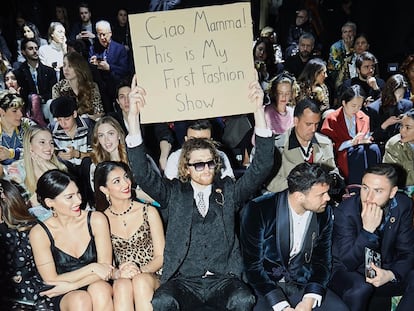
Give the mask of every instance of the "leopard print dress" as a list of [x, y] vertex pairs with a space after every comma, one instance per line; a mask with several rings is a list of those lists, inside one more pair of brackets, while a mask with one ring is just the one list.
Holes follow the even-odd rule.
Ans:
[[[149, 223], [148, 218], [148, 205], [146, 204], [143, 208], [143, 218], [144, 220], [142, 224], [134, 234], [130, 238], [126, 239], [120, 237], [113, 234], [111, 234], [111, 238], [113, 247], [115, 260], [117, 265], [121, 264], [128, 261], [134, 262], [140, 267], [145, 265], [152, 260], [153, 256], [153, 248], [151, 232]], [[155, 273], [158, 275], [162, 274], [161, 273], [161, 269]]]

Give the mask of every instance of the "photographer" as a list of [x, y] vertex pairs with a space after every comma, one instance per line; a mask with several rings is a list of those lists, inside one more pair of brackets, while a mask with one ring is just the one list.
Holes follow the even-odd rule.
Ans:
[[104, 20], [96, 22], [96, 30], [98, 41], [95, 41], [91, 48], [89, 55], [90, 56], [89, 61], [92, 65], [96, 65], [105, 86], [102, 95], [105, 113], [114, 112], [113, 102], [114, 104], [116, 97], [116, 87], [122, 79], [126, 78], [131, 74], [130, 70], [131, 66], [127, 51], [124, 45], [112, 40], [112, 32], [110, 23]]

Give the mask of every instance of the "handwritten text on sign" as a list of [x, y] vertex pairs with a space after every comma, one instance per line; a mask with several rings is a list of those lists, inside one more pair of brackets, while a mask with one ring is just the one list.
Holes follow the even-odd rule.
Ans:
[[244, 2], [234, 4], [139, 14], [130, 15], [130, 22], [135, 63], [138, 82], [147, 90], [147, 105], [141, 115], [141, 123], [147, 123], [182, 120], [231, 115], [251, 112], [254, 107], [247, 99], [249, 83], [254, 80], [252, 48], [252, 23], [250, 13], [250, 3]]

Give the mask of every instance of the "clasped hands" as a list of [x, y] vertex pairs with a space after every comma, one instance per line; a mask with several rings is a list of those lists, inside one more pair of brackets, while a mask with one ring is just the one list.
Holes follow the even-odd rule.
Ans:
[[126, 262], [124, 263], [123, 263], [119, 266], [118, 271], [119, 275], [117, 276], [120, 278], [126, 278], [131, 279], [142, 272], [135, 262]]

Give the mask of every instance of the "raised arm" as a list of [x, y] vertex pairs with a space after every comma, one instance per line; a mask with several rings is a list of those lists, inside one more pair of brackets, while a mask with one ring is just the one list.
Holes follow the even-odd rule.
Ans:
[[131, 85], [131, 90], [129, 94], [129, 99], [130, 105], [127, 120], [129, 128], [129, 135], [132, 136], [138, 135], [142, 137], [141, 131], [140, 118], [140, 110], [144, 107], [146, 103], [145, 98], [146, 92], [143, 88], [139, 86], [137, 81], [137, 77], [134, 75]]
[[129, 94], [129, 98], [130, 106], [127, 118], [129, 133], [126, 138], [128, 156], [132, 172], [137, 182], [144, 191], [146, 193], [160, 204], [164, 209], [169, 201], [169, 192], [168, 187], [166, 187], [164, 179], [149, 165], [148, 159], [146, 156], [142, 136], [140, 124], [140, 111], [146, 105], [145, 97], [146, 93], [144, 89], [138, 85], [136, 76], [134, 76], [131, 85], [131, 90]]
[[263, 184], [271, 170], [273, 166], [274, 160], [273, 154], [274, 152], [274, 142], [272, 136], [272, 131], [267, 126], [264, 110], [263, 101], [264, 93], [258, 81], [255, 81], [249, 84], [249, 91], [248, 98], [255, 107], [254, 115], [255, 121], [255, 132], [256, 152], [251, 164], [244, 174], [236, 182], [235, 196], [238, 202], [242, 203], [254, 196]]

